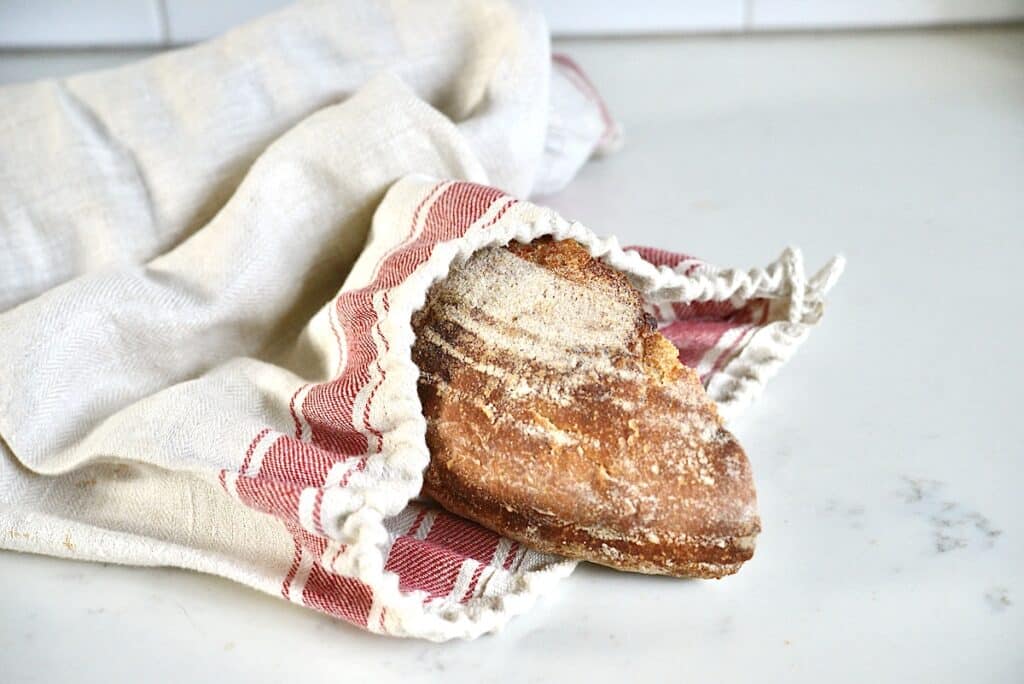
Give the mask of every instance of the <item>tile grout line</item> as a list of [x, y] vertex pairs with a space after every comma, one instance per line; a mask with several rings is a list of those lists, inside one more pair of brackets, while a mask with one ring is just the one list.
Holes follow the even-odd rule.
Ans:
[[753, 28], [753, 24], [754, 0], [743, 0], [743, 10], [741, 30], [743, 32], [750, 32]]
[[159, 23], [160, 33], [159, 39], [160, 43], [163, 47], [169, 47], [171, 43], [170, 40], [170, 28], [166, 0], [152, 0], [155, 4], [158, 23]]

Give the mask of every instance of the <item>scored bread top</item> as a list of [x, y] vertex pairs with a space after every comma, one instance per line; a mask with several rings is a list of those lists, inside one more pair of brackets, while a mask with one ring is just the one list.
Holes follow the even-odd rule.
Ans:
[[650, 325], [641, 296], [622, 274], [593, 258], [577, 242], [544, 240], [483, 250], [452, 269], [447, 279], [435, 285], [413, 323], [418, 338], [412, 354], [421, 371], [419, 390], [427, 422], [431, 458], [423, 490], [447, 508], [535, 548], [628, 570], [675, 575], [720, 576], [734, 571], [751, 556], [759, 527], [753, 483], [746, 456], [720, 419], [694, 372], [678, 362], [676, 349]]

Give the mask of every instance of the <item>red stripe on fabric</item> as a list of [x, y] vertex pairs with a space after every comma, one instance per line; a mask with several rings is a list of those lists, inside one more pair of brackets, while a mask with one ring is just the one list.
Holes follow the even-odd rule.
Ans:
[[707, 384], [713, 375], [719, 372], [726, 362], [735, 354], [737, 349], [746, 338], [749, 333], [754, 329], [754, 326], [746, 325], [736, 327], [741, 328], [732, 342], [726, 350], [719, 354], [710, 370], [701, 377], [702, 383]]
[[295, 436], [297, 439], [301, 439], [301, 424], [298, 413], [296, 409], [296, 399], [304, 388], [308, 386], [308, 383], [299, 387], [292, 396], [289, 403], [290, 411], [295, 431]]
[[320, 487], [316, 492], [312, 514], [315, 530], [319, 534], [323, 535], [324, 531], [322, 523], [321, 514], [323, 496], [325, 491], [323, 487]]
[[693, 302], [686, 303], [678, 302], [672, 303], [671, 308], [676, 319], [715, 321], [729, 321], [741, 323], [749, 322], [752, 309], [750, 302], [740, 307], [727, 300], [723, 301]]
[[485, 566], [483, 564], [479, 564], [474, 571], [469, 586], [459, 602], [464, 603], [470, 599], [473, 595], [481, 575]]
[[459, 574], [461, 566], [467, 560], [464, 556], [444, 547], [408, 536], [402, 536], [397, 539], [391, 547], [385, 569], [398, 575], [400, 591], [424, 591], [429, 599], [448, 596], [452, 590]]
[[305, 487], [322, 485], [329, 471], [336, 463], [352, 456], [344, 453], [335, 453], [289, 436], [281, 436], [266, 450], [259, 475], [260, 479], [287, 482]]
[[286, 523], [286, 527], [295, 539], [307, 550], [311, 553], [318, 563], [322, 563], [322, 559], [329, 543], [329, 540], [323, 536], [311, 533], [294, 523]]
[[419, 218], [419, 216], [424, 206], [437, 195], [438, 191], [444, 186], [444, 181], [435, 185], [424, 197], [418, 204], [415, 209], [413, 215], [410, 228], [410, 234], [414, 230]]
[[656, 266], [668, 266], [673, 268], [682, 262], [695, 259], [688, 255], [645, 246], [634, 246], [623, 247], [624, 251], [634, 250], [646, 261]]
[[580, 66], [568, 56], [562, 53], [554, 53], [551, 60], [567, 68], [570, 74], [575, 74], [573, 82], [591, 101], [597, 105], [605, 128], [602, 134], [601, 142], [607, 142], [615, 128], [615, 122], [603, 98], [595, 86]]
[[[383, 447], [383, 434], [370, 424], [370, 411], [377, 392], [383, 384], [386, 377], [386, 373], [382, 367], [380, 361], [380, 355], [376, 355], [375, 364], [378, 374], [378, 380], [372, 389], [368, 398], [364, 406], [363, 417], [363, 424], [366, 429], [373, 434], [377, 441], [377, 452], [379, 453]], [[380, 328], [380, 321], [378, 318], [375, 329], [384, 347], [386, 353], [390, 352], [390, 344]], [[382, 296], [382, 305], [386, 314], [390, 309], [388, 294], [386, 290]], [[360, 465], [365, 467], [365, 463]]]
[[723, 335], [739, 325], [730, 321], [682, 320], [673, 322], [660, 329], [661, 333], [678, 349], [680, 363], [695, 369], [707, 353], [716, 345]]
[[367, 457], [362, 457], [355, 467], [347, 471], [339, 483], [338, 487], [346, 487], [352, 475], [355, 473], [361, 472], [365, 470], [367, 463]]
[[327, 568], [333, 571], [334, 566], [341, 554], [347, 549], [347, 545], [343, 544], [340, 544], [337, 550], [332, 556], [329, 561]]
[[426, 516], [428, 509], [425, 507], [421, 508], [407, 533], [409, 537], [410, 536], [414, 536], [418, 531], [422, 523]]
[[[300, 565], [303, 551], [309, 553], [313, 558], [309, 574], [302, 589], [301, 598], [304, 605], [364, 627], [372, 602], [372, 591], [367, 585], [358, 580], [334, 574], [321, 563], [329, 541], [321, 536], [311, 534], [293, 524], [285, 524], [292, 535], [295, 546], [295, 556], [282, 585], [282, 596], [289, 598], [290, 588]], [[331, 564], [346, 547], [341, 546], [334, 555]]]
[[258, 445], [267, 434], [271, 431], [270, 428], [264, 428], [257, 434], [248, 447], [239, 472], [241, 474], [245, 474], [249, 467], [253, 455]]
[[370, 424], [370, 413], [373, 401], [380, 388], [383, 384], [386, 377], [386, 373], [379, 363], [379, 356], [375, 364], [378, 371], [378, 380], [372, 388], [364, 406], [362, 417], [364, 428], [372, 434], [377, 442], [376, 452], [378, 453], [382, 450], [383, 444], [383, 435], [381, 431]]
[[294, 553], [292, 563], [283, 581], [281, 593], [285, 599], [290, 599], [290, 585], [300, 565], [302, 549], [298, 539], [293, 539], [294, 543]]
[[501, 219], [508, 210], [509, 208], [518, 203], [518, 199], [512, 198], [502, 206], [490, 221], [482, 226], [483, 229], [491, 226]]
[[519, 542], [513, 542], [510, 547], [503, 564], [503, 568], [506, 570], [510, 569], [515, 558], [516, 553], [519, 548]]
[[[386, 314], [390, 312], [389, 291], [385, 291], [382, 296], [382, 305]], [[390, 344], [387, 337], [380, 333], [380, 337], [385, 349], [385, 353], [390, 352]], [[380, 331], [379, 324], [378, 320], [378, 331]]]
[[448, 549], [464, 557], [473, 559], [483, 563], [490, 563], [500, 540], [498, 535], [478, 525], [444, 512], [439, 512], [427, 536], [426, 541]]
[[[422, 524], [422, 518], [419, 514], [410, 529], [409, 535], [401, 536], [392, 544], [385, 569], [398, 575], [400, 588], [404, 591], [424, 591], [429, 598], [447, 597], [454, 588], [463, 564], [467, 560], [474, 560], [483, 565], [492, 564], [501, 537], [494, 533], [466, 520], [438, 510], [430, 530], [425, 539], [421, 540], [412, 536]], [[420, 513], [425, 515], [426, 508]]]
[[525, 560], [527, 553], [527, 549], [520, 549], [515, 563], [511, 570], [512, 574], [519, 572]]
[[495, 201], [505, 195], [501, 190], [470, 183], [454, 183], [434, 203], [429, 210], [426, 221], [425, 232], [432, 242], [446, 241], [463, 234], [472, 224], [481, 218]]
[[236, 482], [236, 487], [239, 497], [247, 506], [273, 515], [286, 522], [298, 522], [298, 513], [297, 509], [302, 487], [297, 486], [292, 483], [239, 476]]
[[[746, 311], [743, 318], [747, 320], [757, 319], [757, 324], [751, 323], [745, 325], [745, 329], [739, 334], [727, 350], [718, 357], [711, 370], [702, 378], [702, 382], [707, 383], [711, 377], [722, 370], [726, 364], [736, 357], [749, 342], [753, 335], [767, 319], [769, 308], [769, 300], [755, 300], [745, 307]], [[754, 310], [760, 308], [759, 312], [755, 314]]]
[[369, 586], [359, 580], [329, 573], [318, 563], [314, 563], [304, 587], [302, 595], [303, 603], [320, 611], [340, 618], [365, 628], [372, 604], [373, 594]]
[[717, 346], [723, 335], [731, 330], [752, 324], [756, 320], [763, 317], [765, 300], [752, 300], [739, 307], [728, 301], [682, 303], [673, 303], [672, 310], [676, 320], [663, 325], [658, 329], [679, 351], [679, 359], [685, 365], [696, 368], [707, 353]]
[[219, 477], [218, 478], [221, 486], [227, 493], [228, 489], [226, 483], [226, 470], [222, 469], [219, 473]]

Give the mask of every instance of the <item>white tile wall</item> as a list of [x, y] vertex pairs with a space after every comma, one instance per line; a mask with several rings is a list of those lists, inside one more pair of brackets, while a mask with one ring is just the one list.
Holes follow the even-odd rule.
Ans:
[[790, 29], [813, 28], [873, 27], [990, 22], [1024, 19], [1024, 0], [752, 0], [750, 10], [750, 29]]
[[289, 4], [289, 0], [249, 0], [243, 1], [191, 0], [162, 0], [165, 4], [169, 40], [173, 44], [190, 43], [216, 35], [236, 25]]
[[39, 47], [79, 47], [103, 45], [150, 45], [162, 43], [164, 38], [161, 7], [158, 0], [90, 0], [78, 2], [67, 0], [0, 0], [0, 47], [16, 48]]
[[[631, 0], [536, 0], [547, 16], [553, 32], [560, 36], [583, 35], [684, 33], [756, 30], [878, 27], [1024, 20], [1024, 0]], [[0, 48], [165, 45], [187, 43], [210, 37], [251, 18], [289, 3], [283, 0], [0, 0]]]
[[536, 3], [544, 11], [552, 32], [561, 35], [591, 35], [651, 33], [741, 31], [744, 25], [745, 0], [635, 0], [631, 1], [615, 0], [540, 0]]

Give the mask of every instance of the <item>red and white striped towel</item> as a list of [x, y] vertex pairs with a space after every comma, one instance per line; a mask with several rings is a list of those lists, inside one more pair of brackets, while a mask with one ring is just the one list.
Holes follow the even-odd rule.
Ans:
[[[820, 318], [823, 296], [839, 272], [835, 262], [807, 281], [795, 251], [764, 269], [730, 271], [657, 249], [627, 250], [516, 196], [564, 185], [590, 153], [614, 143], [614, 129], [586, 81], [551, 70], [543, 28], [534, 17], [495, 2], [313, 4], [292, 8], [205, 45], [116, 71], [0, 91], [0, 110], [13, 112], [16, 124], [0, 131], [0, 230], [10, 247], [0, 261], [0, 547], [108, 562], [184, 567], [220, 575], [377, 632], [438, 640], [475, 636], [500, 626], [573, 568], [572, 562], [536, 553], [416, 499], [428, 458], [411, 354], [410, 316], [451, 263], [485, 246], [549, 234], [579, 240], [594, 254], [630, 276], [686, 362], [696, 367], [727, 415], [752, 398]], [[392, 73], [362, 81], [382, 61]], [[423, 11], [443, 13], [446, 21], [424, 21]], [[436, 44], [450, 45], [453, 55], [437, 58]], [[340, 45], [356, 56], [338, 66]]]

